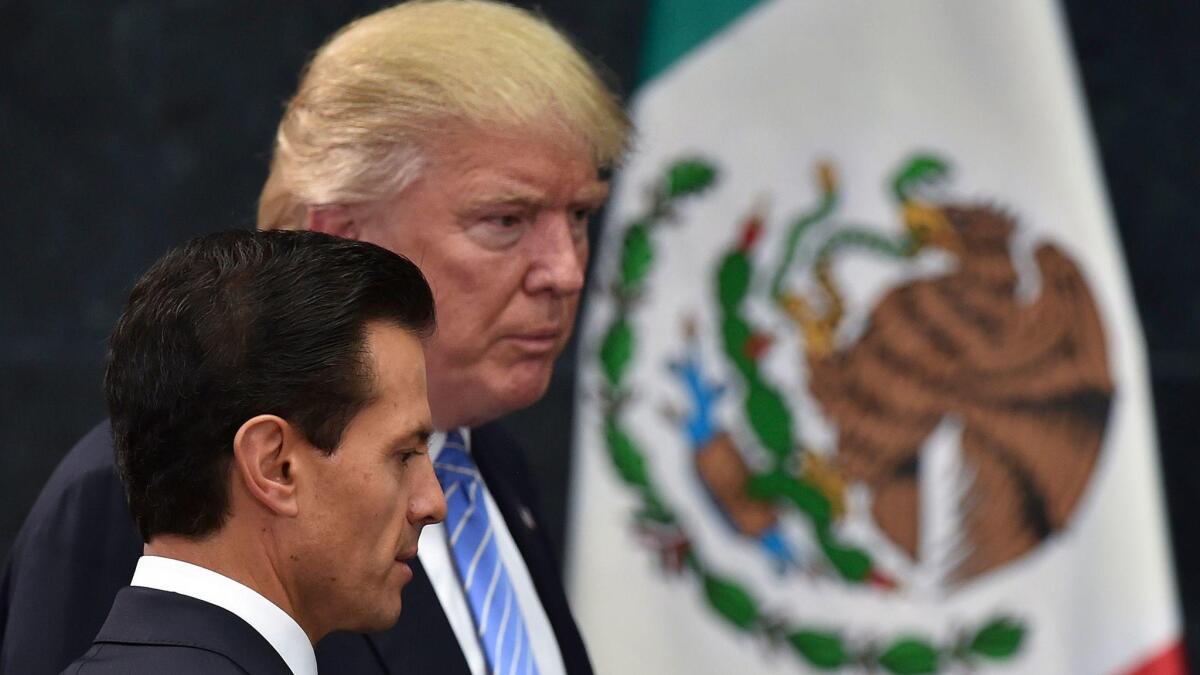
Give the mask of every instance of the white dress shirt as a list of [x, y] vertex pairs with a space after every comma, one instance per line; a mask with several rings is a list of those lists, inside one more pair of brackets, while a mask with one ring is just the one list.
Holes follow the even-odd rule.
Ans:
[[138, 562], [130, 585], [149, 588], [176, 593], [194, 598], [225, 609], [242, 619], [264, 637], [279, 654], [294, 675], [317, 675], [317, 665], [313, 647], [304, 631], [291, 616], [256, 591], [236, 581], [211, 570], [186, 562], [158, 556], [142, 556]]
[[[510, 578], [529, 633], [532, 653], [540, 675], [565, 675], [565, 667], [552, 627], [538, 597], [529, 572], [506, 524], [486, 485], [481, 480], [481, 490], [501, 560]], [[444, 525], [440, 524], [424, 527], [418, 549], [418, 557], [425, 570], [473, 675], [487, 675], [486, 661], [467, 600], [454, 566], [452, 555]], [[430, 457], [435, 461], [445, 443], [445, 433], [437, 432], [429, 439]], [[470, 444], [470, 429], [462, 428], [461, 432], [469, 450]]]

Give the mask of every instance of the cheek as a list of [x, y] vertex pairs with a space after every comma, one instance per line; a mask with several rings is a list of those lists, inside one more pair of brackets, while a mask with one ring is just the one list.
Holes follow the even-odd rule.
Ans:
[[589, 234], [585, 235], [578, 245], [577, 250], [578, 258], [582, 266], [586, 268], [587, 263], [590, 255], [590, 244], [587, 237], [590, 236], [590, 231]]
[[449, 284], [439, 284], [434, 288], [438, 327], [429, 344], [434, 360], [440, 355], [454, 357], [477, 356], [487, 348], [510, 308], [517, 285], [499, 275], [487, 274], [457, 280]]
[[382, 473], [388, 471], [388, 467], [380, 467], [372, 471], [352, 470], [339, 477], [338, 481], [328, 481], [323, 486], [317, 517], [325, 534], [330, 540], [347, 541], [353, 542], [367, 532], [378, 529], [381, 519], [390, 513], [392, 492], [376, 472]]
[[396, 553], [403, 534], [404, 512], [402, 497], [395, 490], [376, 485], [364, 485], [355, 497], [356, 503], [344, 513], [340, 531], [333, 534], [330, 541], [340, 541], [346, 557], [356, 559], [361, 575], [365, 578], [374, 578], [383, 569], [389, 568]]
[[[569, 318], [572, 324], [577, 313], [579, 302], [580, 302], [581, 294], [576, 294], [566, 299], [566, 305]], [[564, 337], [568, 340], [571, 336], [571, 333], [569, 333]], [[573, 333], [573, 325], [571, 329]]]

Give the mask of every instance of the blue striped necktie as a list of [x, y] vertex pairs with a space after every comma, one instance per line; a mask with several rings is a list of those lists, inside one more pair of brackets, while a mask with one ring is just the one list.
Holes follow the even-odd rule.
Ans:
[[460, 582], [467, 598], [490, 672], [499, 675], [536, 675], [538, 671], [530, 646], [528, 633], [515, 591], [501, 558], [484, 500], [483, 485], [476, 466], [459, 431], [447, 432], [445, 443], [434, 465], [436, 474], [445, 493], [447, 503], [446, 532]]

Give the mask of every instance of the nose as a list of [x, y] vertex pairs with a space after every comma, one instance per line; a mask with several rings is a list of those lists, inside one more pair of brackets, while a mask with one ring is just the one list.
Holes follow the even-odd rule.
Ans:
[[586, 234], [577, 232], [573, 229], [569, 215], [564, 212], [544, 216], [545, 220], [537, 224], [535, 236], [528, 238], [529, 267], [525, 280], [525, 290], [531, 294], [548, 292], [555, 296], [566, 296], [578, 294], [584, 286], [584, 275], [588, 254], [588, 245]]
[[438, 481], [431, 462], [427, 462], [419, 484], [409, 502], [409, 519], [413, 524], [422, 526], [435, 524], [444, 521], [447, 513], [447, 506], [444, 493]]

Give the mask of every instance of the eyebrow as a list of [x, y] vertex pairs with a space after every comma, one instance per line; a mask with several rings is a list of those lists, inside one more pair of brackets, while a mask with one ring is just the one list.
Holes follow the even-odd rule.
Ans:
[[587, 202], [597, 204], [604, 201], [608, 196], [610, 188], [607, 182], [602, 181], [590, 184], [581, 190], [575, 197], [574, 202]]
[[[492, 191], [472, 195], [463, 201], [463, 211], [470, 212], [500, 205], [520, 206], [524, 207], [542, 205], [546, 200], [544, 194], [539, 191], [506, 186]], [[597, 181], [586, 186], [573, 196], [569, 203], [574, 204], [582, 203], [597, 206], [608, 197], [609, 183], [602, 181]]]
[[528, 206], [540, 204], [544, 201], [543, 196], [535, 192], [506, 189], [506, 190], [474, 195], [463, 201], [463, 210], [469, 212], [502, 205]]

